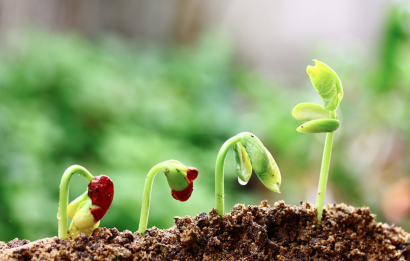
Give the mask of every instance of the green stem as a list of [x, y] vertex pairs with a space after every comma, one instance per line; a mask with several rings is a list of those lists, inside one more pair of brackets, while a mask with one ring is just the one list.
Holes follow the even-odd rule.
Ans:
[[226, 141], [222, 146], [218, 154], [216, 164], [215, 178], [216, 200], [216, 209], [218, 214], [222, 216], [223, 216], [224, 212], [224, 164], [227, 153], [232, 145], [233, 145], [238, 142], [241, 138], [240, 136], [234, 136]]
[[[329, 171], [329, 167], [330, 163], [332, 147], [334, 132], [331, 132], [327, 133], [326, 138], [323, 156], [318, 189], [316, 202], [317, 214], [318, 223], [320, 223], [322, 218], [323, 209], [325, 196]], [[336, 115], [335, 111], [331, 111], [330, 114], [331, 119], [335, 119]]]
[[148, 217], [149, 213], [150, 201], [151, 195], [152, 185], [154, 178], [158, 171], [162, 170], [164, 167], [164, 162], [163, 162], [154, 166], [149, 172], [146, 179], [144, 187], [142, 202], [141, 212], [140, 217], [139, 228], [138, 230], [141, 237], [145, 232], [147, 228]]
[[57, 218], [58, 218], [58, 237], [63, 239], [67, 238], [68, 220], [68, 202], [69, 188], [69, 184], [71, 177], [75, 174], [79, 174], [83, 176], [88, 182], [94, 181], [94, 176], [92, 176], [88, 170], [81, 166], [77, 165], [73, 165], [68, 168], [64, 173], [61, 180], [60, 187], [59, 206]]

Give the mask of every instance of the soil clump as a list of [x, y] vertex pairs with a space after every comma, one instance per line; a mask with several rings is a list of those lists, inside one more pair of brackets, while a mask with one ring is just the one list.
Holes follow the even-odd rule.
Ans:
[[397, 227], [375, 222], [375, 218], [367, 207], [356, 208], [342, 204], [333, 204], [325, 207], [321, 227], [317, 226], [316, 211], [311, 204], [301, 202], [301, 206], [290, 206], [281, 201], [275, 203], [274, 207], [268, 206], [267, 201], [263, 201], [260, 206], [247, 206], [238, 203], [231, 212], [224, 215], [223, 221], [214, 208], [208, 215], [204, 212], [194, 217], [175, 217], [175, 226], [168, 229], [149, 228], [142, 237], [127, 230], [120, 232], [115, 228], [97, 228], [89, 238], [82, 233], [74, 239], [63, 240], [55, 237], [33, 241], [15, 239], [7, 243], [0, 241], [0, 260], [410, 260], [410, 234]]

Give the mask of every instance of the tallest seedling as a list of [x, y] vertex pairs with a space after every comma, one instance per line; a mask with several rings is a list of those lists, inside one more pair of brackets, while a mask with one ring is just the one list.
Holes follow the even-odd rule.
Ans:
[[323, 107], [317, 104], [307, 103], [303, 103], [299, 104], [293, 109], [292, 114], [295, 119], [306, 122], [297, 128], [297, 132], [308, 133], [327, 133], [322, 161], [316, 204], [317, 212], [317, 218], [319, 223], [321, 222], [329, 169], [332, 147], [334, 131], [338, 128], [340, 123], [337, 119], [336, 111], [343, 97], [342, 83], [336, 73], [328, 66], [320, 61], [315, 60], [315, 66], [307, 66], [307, 72], [313, 85], [324, 102]]

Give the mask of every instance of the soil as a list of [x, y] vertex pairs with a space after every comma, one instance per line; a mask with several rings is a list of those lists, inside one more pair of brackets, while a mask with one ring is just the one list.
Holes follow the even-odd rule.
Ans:
[[315, 208], [310, 204], [301, 202], [301, 206], [288, 206], [282, 201], [276, 202], [272, 209], [264, 200], [260, 206], [252, 206], [236, 205], [230, 213], [225, 214], [223, 221], [214, 208], [208, 215], [204, 212], [194, 217], [175, 217], [175, 226], [165, 230], [156, 228], [148, 229], [142, 237], [127, 230], [120, 232], [115, 228], [97, 228], [89, 238], [82, 233], [74, 239], [63, 240], [56, 237], [30, 242], [26, 240], [15, 239], [7, 243], [0, 242], [0, 260], [165, 260], [410, 260], [410, 234], [397, 227], [375, 222], [375, 218], [367, 207], [355, 208], [342, 204], [326, 205], [321, 226], [317, 226]]

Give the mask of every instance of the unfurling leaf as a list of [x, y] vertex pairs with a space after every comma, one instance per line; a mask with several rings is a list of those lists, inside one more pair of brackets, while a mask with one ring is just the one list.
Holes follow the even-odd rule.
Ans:
[[293, 108], [292, 115], [296, 120], [303, 121], [307, 121], [319, 119], [326, 119], [330, 118], [330, 111], [325, 109], [321, 106], [317, 104], [309, 103], [301, 103], [297, 105]]
[[242, 137], [241, 138], [240, 142], [244, 147], [249, 156], [249, 157], [252, 167], [256, 174], [258, 174], [266, 172], [268, 168], [270, 163], [269, 156], [266, 152], [266, 150], [263, 144], [262, 143], [256, 136], [251, 133], [245, 132], [244, 132], [237, 135]]
[[320, 119], [318, 120], [314, 120], [307, 122], [303, 124], [297, 128], [297, 131], [303, 133], [316, 133], [333, 132], [339, 128], [340, 123], [338, 120], [328, 119]]
[[[260, 140], [252, 133], [244, 132], [237, 135], [241, 137], [241, 141], [234, 145], [234, 157], [238, 175], [242, 181], [247, 182], [249, 179], [253, 169], [255, 173], [265, 186], [272, 191], [280, 193], [281, 175], [278, 167], [270, 152], [266, 149]], [[242, 159], [239, 167], [237, 163], [237, 159]]]
[[343, 91], [341, 82], [339, 78], [335, 72], [331, 68], [325, 64], [315, 59], [315, 66], [307, 66], [307, 72], [311, 79], [313, 85], [324, 102], [323, 108], [332, 111], [336, 110], [339, 104], [343, 97]]

